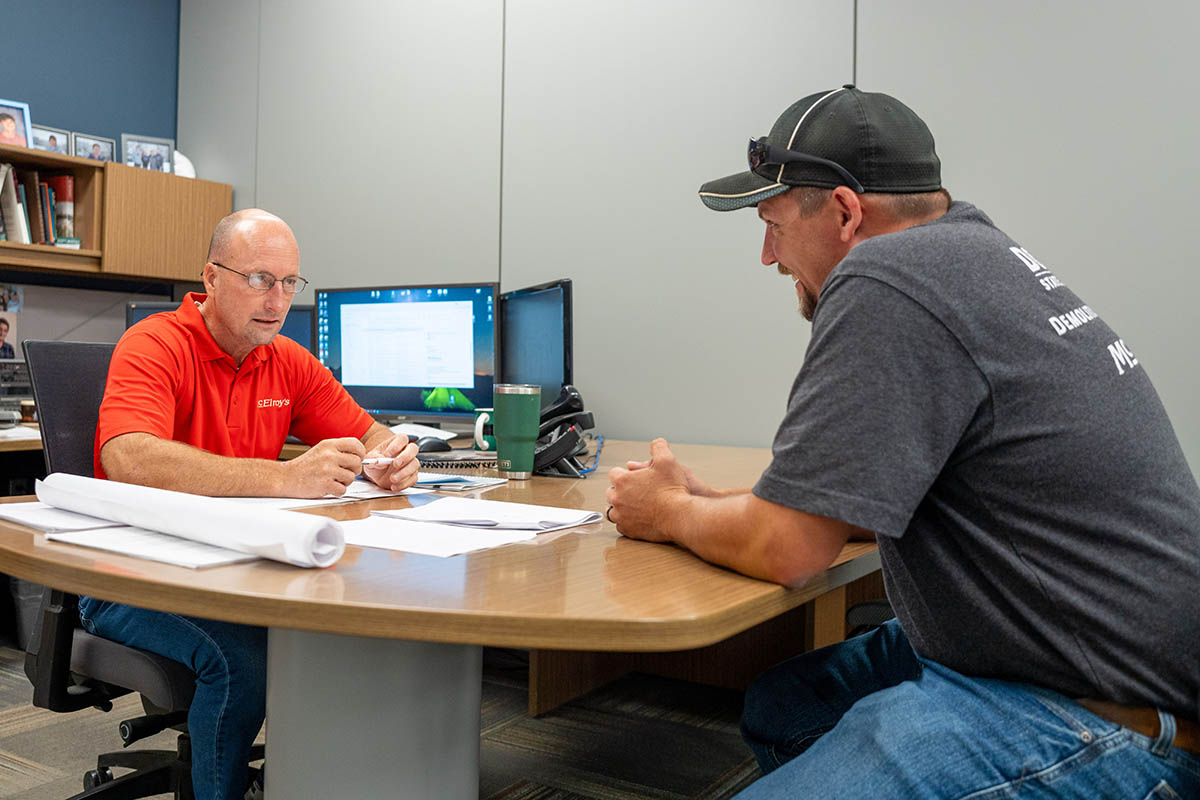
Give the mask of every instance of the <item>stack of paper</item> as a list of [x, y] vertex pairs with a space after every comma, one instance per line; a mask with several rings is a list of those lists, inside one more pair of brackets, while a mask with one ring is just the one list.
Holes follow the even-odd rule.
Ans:
[[5, 429], [0, 429], [0, 439], [15, 440], [39, 440], [41, 437], [40, 432], [36, 429], [18, 425], [14, 427]]
[[466, 527], [488, 528], [498, 530], [522, 530], [540, 532], [552, 531], [601, 521], [603, 515], [599, 512], [477, 499], [445, 498], [417, 508], [378, 510], [371, 514], [402, 519]]
[[439, 499], [411, 509], [376, 510], [366, 519], [343, 523], [347, 543], [445, 557], [532, 539], [540, 533], [601, 521], [602, 516], [599, 512], [454, 497]]
[[0, 504], [0, 518], [6, 519], [47, 532], [55, 532], [89, 530], [122, 526], [122, 523], [56, 508], [43, 502], [36, 502]]
[[430, 472], [419, 472], [416, 487], [431, 490], [460, 492], [503, 484], [507, 482], [506, 478], [485, 477], [476, 475], [454, 474]]
[[380, 515], [342, 523], [347, 543], [358, 546], [379, 548], [442, 557], [447, 557], [531, 539], [537, 535], [536, 531], [520, 530], [497, 530], [460, 527], [390, 518]]

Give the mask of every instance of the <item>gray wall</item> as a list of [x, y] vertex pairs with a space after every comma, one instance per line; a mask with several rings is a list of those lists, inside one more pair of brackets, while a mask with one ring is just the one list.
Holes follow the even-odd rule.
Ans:
[[1194, 410], [1196, 321], [1185, 306], [1198, 283], [1187, 269], [1186, 223], [1197, 166], [1197, 112], [1184, 99], [1198, 60], [1188, 40], [1200, 11], [1182, 0], [1141, 4], [1048, 4], [1018, 0], [999, 11], [949, 0], [828, 2], [679, 0], [585, 2], [461, 0], [455, 3], [181, 0], [179, 138], [201, 175], [235, 183], [237, 206], [264, 205], [292, 221], [302, 244], [304, 272], [319, 285], [344, 286], [435, 280], [499, 279], [506, 290], [565, 275], [575, 280], [577, 381], [609, 437], [768, 445], [809, 337], [788, 281], [757, 263], [762, 230], [752, 211], [721, 215], [705, 210], [694, 195], [701, 181], [743, 169], [745, 140], [765, 133], [780, 111], [800, 95], [850, 81], [900, 96], [926, 118], [937, 137], [948, 188], [979, 205], [1097, 309], [1128, 341], [1159, 387], [1193, 464], [1200, 465], [1200, 411]]
[[[823, 2], [701, 3], [684, 0], [612, 0], [599, 4], [509, 0], [506, 30], [502, 283], [507, 290], [566, 275], [574, 281], [576, 380], [606, 436], [643, 439], [661, 435], [684, 442], [769, 444], [808, 339], [808, 326], [797, 312], [792, 282], [759, 264], [762, 229], [755, 213], [716, 214], [703, 207], [696, 194], [703, 181], [745, 169], [746, 140], [766, 134], [778, 113], [795, 99], [795, 74], [820, 87], [848, 82], [852, 68], [852, 8]], [[771, 24], [755, 27], [753, 69], [739, 67], [730, 32], [747, 29], [747, 18], [770, 18]]]
[[[9, 337], [19, 358], [23, 358], [19, 342], [28, 339], [61, 339], [96, 342], [116, 342], [125, 331], [125, 308], [128, 301], [171, 301], [171, 296], [121, 291], [86, 290], [15, 283], [9, 285], [22, 286], [24, 294], [22, 310], [16, 318], [18, 338]], [[0, 316], [12, 318], [12, 314], [0, 312]]]
[[1016, 0], [1001, 5], [935, 0], [860, 0], [858, 19], [858, 79], [862, 86], [896, 93], [920, 113], [934, 132], [943, 165], [943, 182], [955, 196], [974, 202], [1087, 302], [1121, 335], [1154, 381], [1195, 471], [1200, 470], [1200, 413], [1196, 400], [1200, 383], [1196, 348], [1200, 333], [1193, 297], [1200, 289], [1190, 232], [1196, 208], [1195, 189], [1200, 173], [1200, 110], [1192, 100], [1200, 59], [1193, 41], [1200, 26], [1200, 6], [1191, 2], [1092, 2], [1084, 15], [1077, 4]]

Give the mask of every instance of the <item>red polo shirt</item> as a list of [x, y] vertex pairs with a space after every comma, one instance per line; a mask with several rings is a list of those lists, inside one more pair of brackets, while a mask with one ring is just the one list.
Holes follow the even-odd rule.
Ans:
[[289, 432], [310, 445], [326, 438], [350, 436], [361, 438], [373, 421], [308, 350], [286, 337], [276, 336], [270, 344], [255, 348], [239, 366], [214, 341], [197, 306], [207, 295], [188, 293], [177, 311], [155, 314], [130, 328], [117, 343], [109, 370], [95, 437], [94, 464], [96, 477], [106, 478], [99, 459], [102, 446], [114, 437], [131, 432], [146, 432], [161, 438], [182, 442], [222, 456], [276, 459]]

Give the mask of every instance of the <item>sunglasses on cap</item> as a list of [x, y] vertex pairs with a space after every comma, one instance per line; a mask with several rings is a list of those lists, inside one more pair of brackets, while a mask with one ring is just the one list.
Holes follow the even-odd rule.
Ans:
[[767, 137], [762, 137], [756, 140], [750, 138], [747, 153], [748, 162], [752, 171], [764, 165], [785, 165], [789, 163], [802, 162], [818, 164], [832, 169], [857, 193], [862, 193], [866, 190], [852, 174], [839, 164], [830, 160], [774, 146], [768, 143]]

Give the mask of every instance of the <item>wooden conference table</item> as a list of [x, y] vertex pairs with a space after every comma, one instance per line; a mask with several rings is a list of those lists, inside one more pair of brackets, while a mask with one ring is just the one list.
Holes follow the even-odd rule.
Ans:
[[[744, 643], [724, 655], [749, 652], [754, 631], [800, 616], [787, 630], [800, 631], [806, 645], [840, 640], [848, 584], [870, 580], [880, 565], [874, 543], [851, 542], [831, 568], [800, 589], [787, 589], [707, 564], [680, 548], [625, 539], [606, 521], [512, 545], [446, 559], [378, 549], [350, 547], [335, 566], [317, 571], [265, 560], [198, 571], [51, 542], [29, 528], [0, 521], [0, 571], [73, 592], [156, 609], [269, 627], [268, 698], [270, 780], [267, 798], [392, 797], [477, 797], [482, 646], [531, 648], [531, 708], [536, 690], [551, 692], [547, 707], [629, 668], [617, 653], [660, 653], [688, 651], [713, 654], [730, 641]], [[512, 482], [482, 493], [488, 499], [604, 510], [605, 469], [646, 455], [645, 443], [608, 442], [597, 473], [586, 480], [543, 478]], [[683, 445], [672, 449], [704, 479], [716, 486], [751, 485], [771, 457], [767, 450]], [[398, 497], [307, 510], [345, 520], [366, 516], [371, 508], [409, 506], [409, 500]]]

